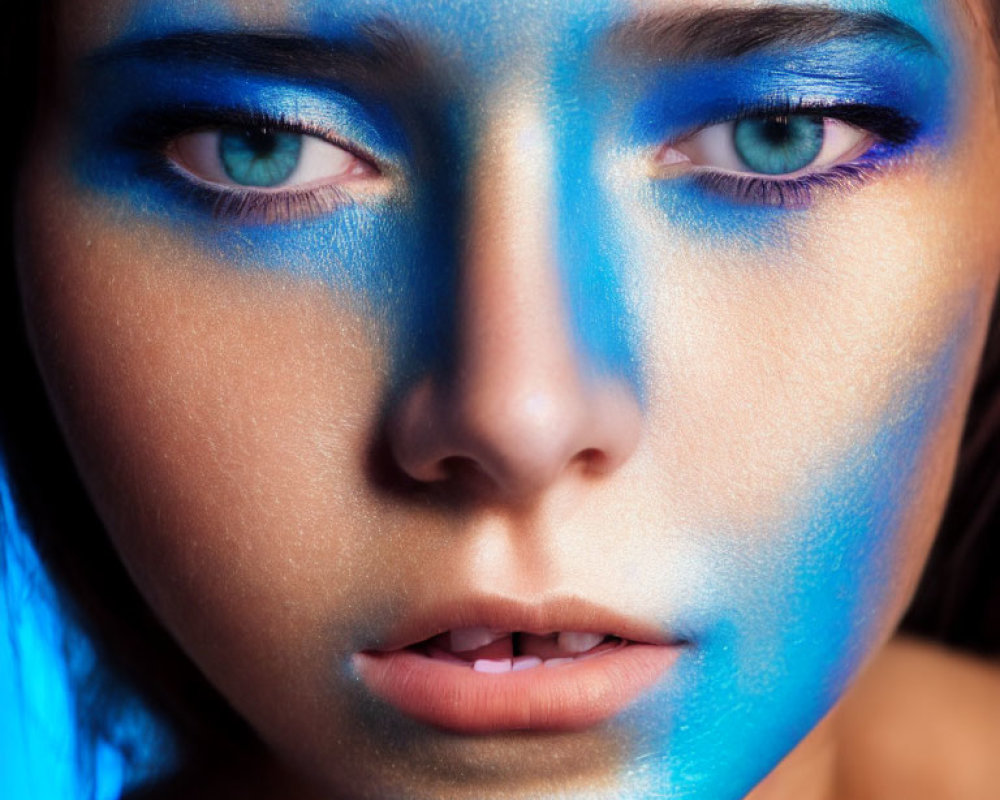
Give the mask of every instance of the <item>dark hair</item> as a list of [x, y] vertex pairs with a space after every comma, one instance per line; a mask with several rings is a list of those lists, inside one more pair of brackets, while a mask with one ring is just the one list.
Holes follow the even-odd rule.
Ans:
[[[20, 157], [3, 161], [4, 203], [0, 245], [8, 255], [0, 286], [0, 335], [3, 341], [3, 372], [9, 390], [0, 393], [0, 460], [5, 466], [17, 511], [59, 593], [61, 610], [93, 643], [100, 657], [75, 688], [78, 730], [84, 750], [100, 741], [117, 743], [116, 713], [135, 692], [174, 738], [177, 760], [190, 773], [208, 772], [234, 760], [251, 757], [259, 746], [249, 727], [208, 682], [161, 625], [138, 592], [112, 546], [82, 486], [50, 406], [28, 342], [14, 264], [15, 199]], [[13, 3], [12, 16], [3, 32], [4, 76], [23, 117], [17, 156], [24, 153], [41, 87], [46, 84], [45, 69], [54, 39], [53, 22], [45, 0], [24, 0]]]
[[[180, 763], [195, 772], [251, 754], [260, 746], [245, 722], [231, 709], [166, 632], [140, 596], [110, 544], [79, 479], [50, 407], [27, 340], [13, 261], [14, 198], [18, 167], [16, 157], [3, 163], [5, 192], [0, 244], [9, 256], [0, 287], [0, 333], [3, 339], [3, 372], [9, 390], [0, 393], [0, 456], [6, 464], [14, 497], [39, 553], [65, 601], [66, 608], [99, 650], [101, 667], [78, 692], [82, 702], [79, 723], [85, 736], [111, 738], [102, 711], [115, 703], [119, 686], [133, 687], [176, 736]], [[902, 625], [904, 630], [982, 654], [1000, 654], [1000, 583], [995, 578], [1000, 565], [1000, 520], [1000, 316], [995, 309], [978, 380], [971, 403], [952, 495], [919, 591]], [[24, 120], [32, 120], [39, 85], [44, 85], [44, 57], [54, 38], [43, 0], [15, 1], [5, 32], [3, 72]], [[993, 3], [995, 31], [1000, 38], [1000, 13]], [[21, 128], [23, 146], [30, 124]]]
[[1000, 311], [995, 302], [990, 328], [977, 383], [972, 398], [950, 499], [918, 591], [901, 625], [902, 630], [938, 640], [946, 644], [983, 655], [1000, 655], [1000, 582], [997, 577], [1000, 566], [1000, 474]]

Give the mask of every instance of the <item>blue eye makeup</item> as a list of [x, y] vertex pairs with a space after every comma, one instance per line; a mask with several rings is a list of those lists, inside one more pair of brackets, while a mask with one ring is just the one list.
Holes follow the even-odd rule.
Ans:
[[388, 192], [386, 174], [394, 168], [353, 142], [321, 126], [256, 112], [232, 111], [210, 107], [189, 106], [134, 114], [116, 130], [118, 145], [135, 158], [138, 170], [151, 184], [151, 192], [161, 187], [172, 197], [210, 214], [215, 219], [252, 224], [286, 222], [316, 218], [358, 201], [359, 193], [374, 200]]
[[[668, 153], [684, 149], [684, 142], [711, 134], [715, 150], [728, 149], [728, 154], [701, 154], [701, 161], [692, 160], [697, 169], [686, 176], [705, 192], [743, 204], [798, 209], [808, 207], [814, 196], [826, 188], [846, 190], [863, 185], [866, 179], [875, 176], [917, 137], [920, 124], [893, 109], [870, 105], [784, 106], [778, 104], [758, 110], [750, 109], [728, 121], [703, 127], [673, 147], [664, 147]], [[663, 181], [675, 180], [668, 166], [659, 173]]]
[[[363, 92], [375, 85], [404, 96], [433, 71], [418, 57], [398, 46], [389, 55], [350, 39], [321, 46], [318, 40], [233, 34], [171, 35], [117, 49], [135, 75], [112, 82], [125, 88], [108, 106], [120, 152], [105, 153], [105, 164], [131, 167], [148, 178], [147, 192], [241, 224], [291, 222], [334, 212], [354, 200], [360, 181], [333, 180], [306, 188], [298, 181], [286, 186], [308, 136], [323, 140], [357, 157], [371, 177], [403, 173], [412, 130], [405, 132], [383, 102], [341, 90], [343, 80]], [[687, 216], [701, 216], [710, 228], [724, 209], [719, 202], [751, 207], [804, 209], [829, 190], [853, 190], [881, 173], [919, 142], [942, 130], [945, 65], [927, 41], [878, 15], [854, 15], [845, 22], [832, 11], [831, 28], [863, 34], [854, 39], [837, 38], [792, 50], [766, 49], [719, 61], [658, 62], [654, 57], [639, 72], [649, 77], [634, 97], [630, 138], [649, 148], [728, 122], [732, 132], [732, 149], [739, 154], [744, 170], [712, 170], [709, 163], [679, 176], [659, 170], [654, 156], [655, 190], [672, 210], [686, 202]], [[197, 130], [215, 132], [220, 138], [219, 158], [227, 170], [227, 185], [190, 179], [191, 175], [171, 169], [164, 153], [174, 139]], [[830, 119], [871, 135], [870, 147], [851, 158], [804, 171], [821, 151]], [[288, 75], [270, 74], [303, 48], [311, 57], [297, 62]], [[94, 142], [107, 142], [104, 131], [93, 132], [84, 161], [96, 166]], [[118, 65], [97, 59], [98, 72]], [[599, 140], [582, 142], [588, 148], [604, 146]], [[698, 46], [718, 49], [714, 39]], [[587, 126], [600, 132], [600, 120]]]
[[[911, 28], [902, 34], [879, 16], [820, 10], [834, 34], [821, 41], [799, 41], [793, 24], [776, 31], [773, 46], [746, 50], [726, 8], [713, 25], [733, 33], [721, 54], [715, 28], [696, 46], [636, 53], [613, 46], [620, 14], [608, 12], [600, 26], [553, 7], [550, 28], [539, 25], [509, 38], [503, 58], [488, 46], [489, 36], [459, 25], [442, 46], [430, 24], [377, 29], [357, 18], [314, 25], [304, 34], [148, 30], [89, 59], [82, 86], [74, 165], [82, 182], [107, 196], [129, 217], [175, 227], [227, 267], [301, 274], [356, 292], [363, 306], [398, 322], [400, 352], [419, 348], [420, 358], [399, 357], [414, 368], [447, 352], [447, 315], [439, 312], [459, 267], [470, 182], [485, 125], [494, 124], [490, 103], [515, 62], [530, 80], [526, 101], [546, 114], [551, 144], [552, 203], [557, 217], [557, 248], [580, 350], [600, 369], [617, 370], [639, 383], [634, 330], [623, 301], [632, 245], [630, 222], [617, 212], [641, 209], [646, 223], [773, 248], [783, 242], [781, 226], [820, 201], [850, 195], [905, 161], [921, 146], [944, 140], [948, 71], [936, 49]], [[678, 170], [657, 160], [662, 148], [678, 146], [716, 125], [725, 131], [737, 168], [721, 170], [706, 160]], [[824, 157], [832, 129], [857, 131], [860, 144], [830, 161]], [[645, 157], [646, 171], [615, 170], [619, 153]], [[319, 147], [323, 168], [304, 167]]]
[[[901, 161], [922, 144], [935, 145], [945, 140], [947, 81], [946, 66], [931, 46], [916, 40], [903, 44], [871, 36], [853, 40], [837, 40], [789, 52], [777, 50], [714, 63], [668, 64], [651, 70], [647, 89], [634, 114], [633, 135], [648, 146], [661, 147], [676, 144], [718, 125], [727, 125], [728, 150], [740, 159], [738, 167], [714, 170], [711, 163], [689, 170], [655, 170], [656, 191], [671, 212], [683, 203], [690, 212], [711, 221], [733, 221], [733, 208], [743, 206], [742, 216], [755, 217], [754, 207], [805, 209], [818, 199], [857, 189]], [[868, 146], [827, 163], [815, 164], [832, 123], [856, 130]]]
[[86, 183], [142, 199], [133, 206], [174, 219], [228, 219], [241, 224], [288, 222], [315, 218], [356, 202], [378, 201], [396, 187], [405, 160], [402, 130], [384, 104], [373, 98], [360, 99], [335, 85], [327, 86], [183, 64], [168, 66], [140, 61], [122, 75], [98, 63], [96, 78], [83, 96], [83, 105], [101, 104], [102, 114], [86, 114], [76, 160], [78, 173]]

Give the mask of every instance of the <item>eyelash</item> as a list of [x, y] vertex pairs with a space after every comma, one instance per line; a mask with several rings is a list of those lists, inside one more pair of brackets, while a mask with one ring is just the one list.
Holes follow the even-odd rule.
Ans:
[[[836, 119], [875, 134], [877, 140], [864, 154], [854, 161], [836, 165], [829, 169], [792, 178], [770, 178], [753, 175], [739, 175], [708, 170], [692, 173], [691, 178], [699, 188], [742, 204], [791, 209], [805, 209], [811, 205], [817, 193], [829, 190], [846, 192], [857, 189], [882, 172], [894, 155], [913, 142], [920, 130], [915, 120], [887, 107], [864, 104], [819, 105], [779, 102], [774, 104], [742, 108], [735, 114], [701, 126], [696, 130], [703, 130], [712, 124], [771, 116], [806, 115]], [[694, 131], [674, 141], [682, 141]]]
[[259, 128], [317, 137], [350, 153], [380, 176], [385, 172], [374, 155], [363, 150], [355, 143], [341, 138], [324, 128], [284, 117], [254, 112], [220, 110], [216, 108], [187, 108], [180, 110], [157, 111], [134, 116], [119, 133], [119, 143], [146, 156], [143, 171], [184, 194], [197, 204], [210, 209], [215, 218], [234, 220], [238, 222], [267, 224], [307, 219], [327, 214], [356, 202], [352, 194], [336, 184], [325, 184], [281, 191], [262, 191], [215, 187], [206, 182], [196, 182], [182, 172], [167, 156], [168, 145], [179, 137], [201, 130]]
[[699, 173], [694, 179], [699, 187], [712, 193], [727, 196], [741, 203], [789, 209], [806, 209], [812, 204], [816, 192], [830, 189], [846, 192], [860, 187], [882, 170], [880, 165], [874, 162], [842, 164], [825, 171], [790, 179], [781, 180], [717, 173]]
[[[249, 223], [287, 222], [324, 215], [352, 204], [356, 199], [336, 183], [278, 192], [242, 191], [197, 183], [181, 173], [165, 154], [168, 144], [178, 137], [195, 131], [222, 128], [265, 128], [318, 137], [346, 151], [381, 175], [383, 171], [374, 155], [318, 126], [265, 114], [209, 108], [189, 108], [144, 114], [134, 117], [120, 134], [123, 143], [153, 157], [147, 161], [147, 171], [212, 212], [215, 217]], [[795, 178], [771, 178], [703, 170], [690, 174], [694, 183], [704, 191], [743, 204], [788, 209], [808, 209], [818, 192], [855, 190], [880, 173], [894, 153], [912, 142], [919, 131], [916, 121], [888, 107], [860, 104], [822, 105], [780, 102], [741, 108], [736, 113], [699, 127], [757, 117], [806, 114], [836, 119], [871, 132], [878, 140], [860, 159]]]

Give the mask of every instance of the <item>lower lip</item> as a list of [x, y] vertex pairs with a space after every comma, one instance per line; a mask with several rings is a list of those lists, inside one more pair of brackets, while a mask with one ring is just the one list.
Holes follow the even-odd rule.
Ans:
[[480, 734], [517, 730], [568, 731], [585, 729], [614, 717], [660, 680], [679, 655], [680, 645], [632, 644], [586, 659], [550, 667], [543, 665], [521, 671], [498, 674], [479, 673], [469, 667], [431, 658], [411, 650], [356, 653], [355, 669], [371, 692], [409, 717], [432, 726], [459, 733]]

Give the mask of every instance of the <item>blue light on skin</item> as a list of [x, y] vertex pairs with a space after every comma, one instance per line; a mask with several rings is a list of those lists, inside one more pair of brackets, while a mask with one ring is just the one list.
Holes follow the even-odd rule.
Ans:
[[[357, 294], [360, 306], [393, 323], [395, 374], [400, 384], [448, 356], [464, 204], [462, 176], [470, 174], [483, 124], [477, 105], [513, 63], [540, 79], [556, 153], [554, 172], [559, 264], [583, 365], [638, 381], [641, 365], [640, 331], [622, 287], [633, 264], [628, 234], [609, 210], [616, 192], [604, 179], [598, 144], [648, 148], [660, 139], [776, 97], [889, 105], [918, 120], [922, 131], [947, 136], [947, 50], [922, 3], [889, 2], [884, 9], [907, 19], [932, 40], [938, 55], [909, 52], [886, 58], [881, 42], [833, 42], [794, 54], [796, 69], [787, 69], [789, 54], [755, 56], [733, 63], [650, 70], [647, 82], [602, 87], [590, 55], [624, 8], [610, 3], [592, 7], [569, 1], [548, 3], [516, 25], [493, 4], [403, 4], [398, 25], [422, 32], [431, 50], [444, 41], [466, 71], [458, 95], [437, 122], [442, 135], [421, 170], [411, 164], [405, 124], [383, 106], [334, 86], [140, 63], [91, 75], [83, 107], [100, 108], [105, 117], [85, 131], [77, 151], [82, 182], [117, 201], [145, 222], [172, 225], [225, 264], [242, 269], [292, 270]], [[900, 403], [912, 409], [901, 422], [887, 420], [873, 440], [859, 444], [839, 470], [824, 477], [801, 520], [774, 535], [775, 541], [804, 541], [801, 550], [772, 558], [784, 579], [778, 584], [750, 574], [752, 587], [788, 603], [787, 616], [767, 621], [746, 615], [760, 599], [751, 592], [729, 598], [734, 616], [708, 623], [693, 609], [686, 622], [699, 639], [698, 657], [688, 657], [650, 704], [644, 703], [621, 720], [621, 730], [648, 759], [623, 766], [623, 782], [637, 781], [665, 793], [719, 799], [739, 785], [749, 790], [761, 769], [817, 720], [852, 672], [870, 622], [860, 611], [880, 577], [863, 566], [852, 572], [839, 564], [880, 565], [870, 552], [885, 553], [906, 488], [858, 467], [869, 462], [899, 464], [898, 474], [909, 474], [938, 416], [941, 395], [950, 382], [953, 355], [946, 346], [940, 360]], [[204, 103], [334, 127], [400, 170], [406, 190], [373, 203], [349, 205], [322, 217], [269, 225], [218, 219], [174, 184], [136, 168], [145, 161], [110, 135], [130, 114], [149, 109], [150, 95], [160, 105]], [[787, 210], [736, 205], [680, 180], [636, 187], [657, 194], [665, 225], [765, 247], [783, 246]], [[374, 3], [336, 4], [316, 1], [300, 7], [310, 36], [338, 37]], [[153, 12], [136, 18], [129, 40], [161, 35], [191, 24], [222, 25], [222, 14], [205, 24], [201, 3], [192, 23]], [[771, 660], [764, 664], [746, 642], [767, 645]], [[747, 738], [774, 746], [772, 752], [747, 752]]]
[[[101, 693], [94, 680], [102, 677], [89, 642], [71, 619], [64, 615], [59, 599], [17, 512], [5, 464], [0, 459], [0, 709], [0, 795], [7, 800], [55, 800], [68, 797], [92, 797], [96, 800], [115, 800], [125, 787], [136, 786], [171, 765], [168, 736], [130, 694], [120, 691]], [[76, 727], [82, 717], [97, 725], [97, 730], [83, 732]], [[99, 700], [100, 721], [92, 705]], [[84, 688], [84, 701], [74, 693]], [[101, 735], [93, 742], [88, 735]]]
[[73, 712], [66, 665], [61, 663], [59, 655], [62, 623], [55, 604], [54, 590], [45, 578], [35, 552], [18, 520], [4, 465], [0, 464], [0, 705], [5, 711], [0, 717], [0, 795], [17, 800], [36, 797], [44, 800], [75, 795], [79, 787], [74, 769], [74, 751]]

